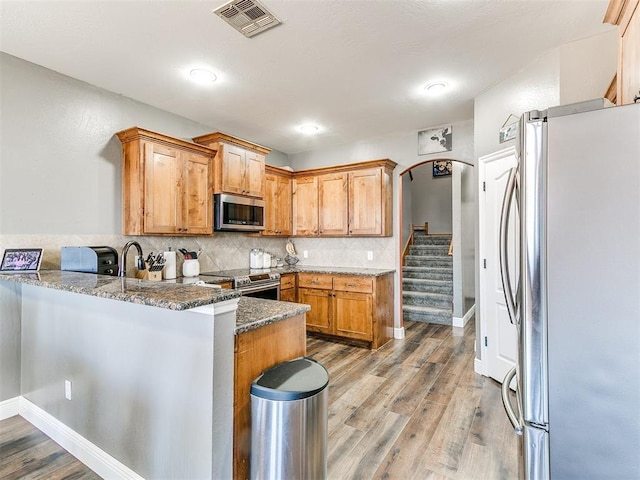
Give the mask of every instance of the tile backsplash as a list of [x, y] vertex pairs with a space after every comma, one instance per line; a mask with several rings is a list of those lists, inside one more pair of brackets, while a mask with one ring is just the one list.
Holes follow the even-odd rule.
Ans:
[[[182, 248], [192, 251], [203, 250], [200, 259], [200, 271], [224, 270], [249, 267], [249, 253], [252, 248], [260, 248], [284, 259], [286, 239], [278, 238], [253, 237], [240, 233], [217, 232], [214, 236], [180, 237], [102, 235], [0, 235], [0, 250], [7, 248], [44, 248], [41, 269], [60, 269], [60, 247], [65, 246], [111, 246], [120, 252], [123, 245], [130, 240], [136, 240], [141, 246], [145, 255], [165, 251], [170, 247], [175, 250]], [[368, 268], [395, 268], [395, 248], [393, 238], [292, 238], [300, 261], [299, 265]], [[129, 254], [127, 270], [133, 271], [135, 248]], [[181, 269], [182, 255], [178, 254], [178, 273]], [[303, 251], [308, 252], [308, 258], [303, 258]], [[372, 259], [367, 256], [370, 251]]]

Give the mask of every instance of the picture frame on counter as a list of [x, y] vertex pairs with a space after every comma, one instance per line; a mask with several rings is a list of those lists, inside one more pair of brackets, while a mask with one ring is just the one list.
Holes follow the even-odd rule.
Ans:
[[43, 248], [13, 248], [11, 249], [5, 249], [0, 267], [0, 272], [6, 273], [9, 272], [37, 272], [41, 266]]

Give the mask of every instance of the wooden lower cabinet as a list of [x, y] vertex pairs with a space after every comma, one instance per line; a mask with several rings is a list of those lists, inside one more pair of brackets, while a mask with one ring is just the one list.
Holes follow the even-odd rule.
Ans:
[[298, 273], [298, 302], [310, 305], [312, 310], [307, 313], [307, 332], [363, 342], [375, 350], [393, 338], [393, 273], [376, 277], [368, 276], [306, 273]]
[[291, 273], [289, 274], [282, 274], [280, 280], [280, 300], [288, 302], [296, 302], [296, 273]]
[[310, 332], [316, 332], [329, 334], [333, 333], [331, 318], [331, 300], [332, 291], [308, 288], [299, 288], [298, 293], [298, 299], [299, 303], [310, 305], [312, 310], [307, 313], [306, 329]]
[[243, 333], [237, 334], [235, 339], [234, 409], [233, 470], [233, 479], [238, 480], [244, 480], [250, 477], [251, 406], [250, 399], [250, 391], [251, 383], [264, 371], [282, 362], [306, 355], [305, 315], [302, 314]]

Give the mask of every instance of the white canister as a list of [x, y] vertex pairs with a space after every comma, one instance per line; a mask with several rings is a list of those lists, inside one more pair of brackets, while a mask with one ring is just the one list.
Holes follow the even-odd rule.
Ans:
[[184, 277], [195, 277], [199, 276], [200, 270], [200, 265], [198, 259], [185, 259], [182, 266], [182, 272]]
[[271, 254], [265, 251], [264, 253], [263, 251], [263, 259], [262, 268], [270, 268], [271, 266]]
[[261, 250], [256, 248], [255, 248], [250, 251], [250, 268], [253, 269], [258, 269], [262, 268], [263, 262], [263, 254]]

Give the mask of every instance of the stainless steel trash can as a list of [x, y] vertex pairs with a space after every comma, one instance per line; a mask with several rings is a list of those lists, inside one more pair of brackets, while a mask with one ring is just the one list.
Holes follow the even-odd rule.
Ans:
[[327, 473], [327, 450], [328, 372], [321, 364], [309, 358], [301, 357], [275, 366], [267, 370], [251, 384], [251, 443], [250, 466], [252, 480], [325, 480]]

